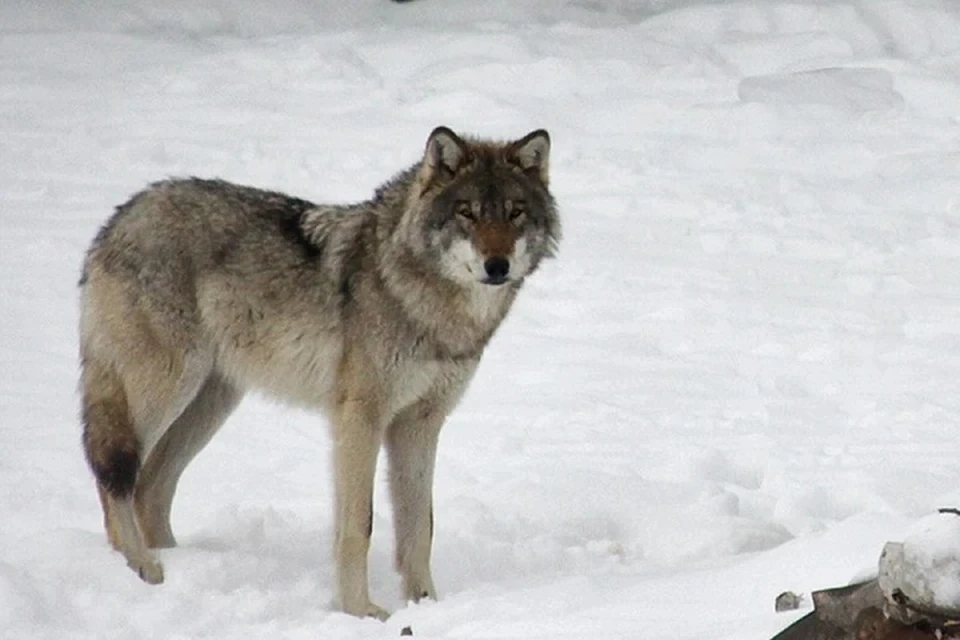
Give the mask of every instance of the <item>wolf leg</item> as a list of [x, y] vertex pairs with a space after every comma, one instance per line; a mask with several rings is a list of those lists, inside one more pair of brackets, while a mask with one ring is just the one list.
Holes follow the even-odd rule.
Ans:
[[398, 414], [388, 428], [386, 438], [389, 467], [389, 476], [396, 536], [396, 566], [403, 579], [405, 599], [416, 602], [424, 598], [436, 599], [437, 595], [431, 575], [430, 562], [433, 528], [432, 487], [438, 436], [445, 417], [444, 410], [429, 403], [420, 403]]
[[208, 443], [242, 398], [244, 393], [215, 373], [205, 381], [198, 394], [167, 430], [150, 453], [142, 469], [135, 488], [134, 503], [137, 519], [147, 545], [152, 548], [174, 547], [176, 543], [170, 524], [171, 507], [179, 479], [188, 464]]
[[373, 484], [382, 435], [377, 416], [372, 415], [367, 402], [348, 399], [340, 404], [338, 414], [334, 424], [334, 461], [336, 504], [336, 539], [335, 558], [341, 607], [347, 613], [362, 617], [374, 617], [385, 621], [389, 613], [370, 601], [368, 586], [368, 551], [372, 532]]
[[135, 433], [124, 386], [113, 368], [88, 356], [83, 359], [82, 386], [83, 391], [82, 408], [84, 425], [83, 442], [87, 459], [97, 480], [98, 490], [104, 513], [104, 522], [111, 545], [123, 554], [129, 566], [146, 582], [154, 584], [163, 582], [163, 570], [160, 564], [147, 548], [137, 527], [133, 507], [133, 493], [140, 464], [140, 446]]
[[104, 526], [107, 534], [108, 540], [112, 548], [116, 550], [120, 550], [120, 537], [115, 525], [115, 520], [110, 512], [110, 503], [107, 492], [98, 481], [97, 486], [98, 494], [104, 516]]
[[109, 511], [113, 529], [117, 532], [120, 543], [118, 550], [123, 554], [129, 567], [144, 581], [150, 584], [161, 584], [164, 580], [163, 566], [148, 549], [138, 529], [134, 511], [133, 498], [129, 496], [121, 498], [108, 493]]
[[129, 565], [147, 582], [156, 583], [163, 581], [162, 567], [149, 550], [136, 518], [135, 493], [143, 463], [171, 424], [193, 399], [210, 373], [213, 358], [209, 354], [159, 343], [149, 325], [134, 314], [126, 314], [126, 323], [117, 323], [113, 315], [106, 315], [96, 324], [82, 329], [81, 359], [82, 363], [81, 385], [83, 398], [84, 444], [88, 460], [98, 482], [108, 536], [112, 545], [124, 555]]

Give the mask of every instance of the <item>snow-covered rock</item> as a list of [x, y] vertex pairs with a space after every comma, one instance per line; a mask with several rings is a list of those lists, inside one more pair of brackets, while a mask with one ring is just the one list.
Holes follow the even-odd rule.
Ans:
[[952, 512], [942, 512], [924, 518], [913, 527], [901, 543], [891, 542], [886, 545], [880, 560], [878, 580], [886, 598], [895, 603], [904, 596], [911, 607], [952, 616], [960, 617], [960, 515]]

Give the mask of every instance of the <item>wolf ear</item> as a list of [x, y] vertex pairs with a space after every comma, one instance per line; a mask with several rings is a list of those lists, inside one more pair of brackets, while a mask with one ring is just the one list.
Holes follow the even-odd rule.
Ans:
[[548, 132], [542, 129], [538, 129], [528, 134], [522, 138], [510, 144], [507, 149], [507, 156], [508, 160], [519, 166], [527, 173], [538, 177], [543, 184], [548, 184], [548, 174], [550, 139]]
[[423, 164], [423, 176], [429, 183], [440, 174], [446, 173], [451, 174], [455, 173], [465, 160], [468, 153], [466, 144], [449, 128], [441, 126], [434, 129], [427, 140]]

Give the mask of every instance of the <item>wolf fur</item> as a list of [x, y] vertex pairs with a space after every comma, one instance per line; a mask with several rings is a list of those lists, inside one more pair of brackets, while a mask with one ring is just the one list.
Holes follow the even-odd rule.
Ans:
[[188, 179], [157, 182], [122, 205], [100, 231], [87, 254], [81, 280], [80, 344], [83, 445], [97, 484], [109, 540], [146, 583], [162, 583], [164, 570], [150, 548], [174, 546], [169, 513], [180, 475], [250, 389], [260, 390], [277, 399], [325, 412], [332, 428], [336, 534], [335, 559], [340, 607], [351, 615], [386, 617], [368, 596], [367, 555], [372, 526], [372, 493], [378, 450], [386, 446], [396, 535], [396, 564], [407, 600], [437, 597], [429, 566], [433, 531], [432, 480], [439, 430], [469, 383], [489, 340], [506, 315], [524, 281], [556, 249], [561, 227], [548, 184], [549, 136], [540, 129], [507, 144], [462, 137], [441, 126], [430, 134], [422, 160], [379, 187], [371, 200], [348, 206], [316, 205], [294, 197], [214, 180]]

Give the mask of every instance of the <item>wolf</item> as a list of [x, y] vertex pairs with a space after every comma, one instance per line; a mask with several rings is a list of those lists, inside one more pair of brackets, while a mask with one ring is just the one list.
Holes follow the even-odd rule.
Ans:
[[375, 468], [380, 447], [386, 448], [395, 533], [395, 560], [407, 602], [437, 597], [429, 563], [434, 527], [432, 488], [438, 433], [464, 392], [491, 337], [503, 321], [526, 278], [555, 253], [562, 232], [556, 204], [548, 186], [550, 135], [541, 128], [508, 143], [464, 136], [440, 126], [430, 133], [421, 159], [379, 187], [370, 200], [350, 205], [318, 205], [295, 197], [218, 180], [187, 178], [155, 182], [119, 207], [99, 231], [85, 257], [80, 284], [80, 387], [84, 453], [95, 478], [109, 541], [146, 583], [162, 583], [164, 570], [151, 549], [175, 546], [169, 515], [180, 476], [250, 389], [325, 414], [332, 432], [336, 577], [340, 608], [349, 614], [386, 619], [387, 612], [370, 601], [367, 578]]

